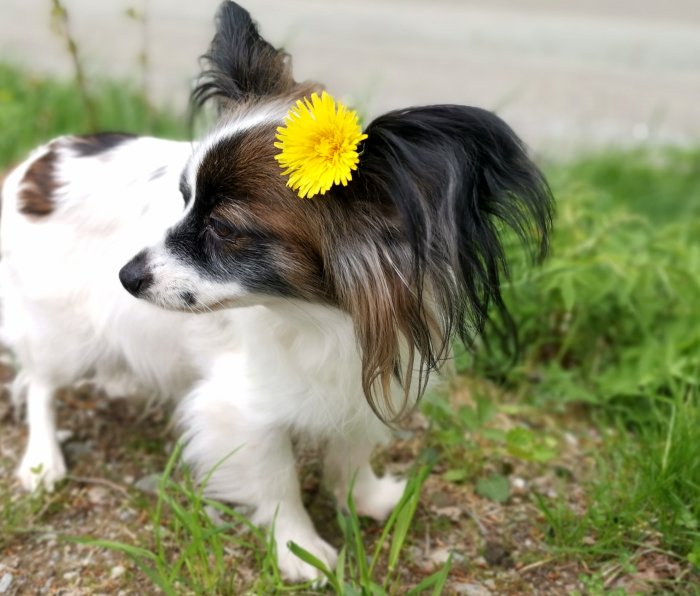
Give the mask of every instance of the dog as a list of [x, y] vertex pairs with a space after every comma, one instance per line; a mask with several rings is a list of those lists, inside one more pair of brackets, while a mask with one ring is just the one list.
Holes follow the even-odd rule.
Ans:
[[287, 543], [292, 540], [331, 567], [337, 551], [320, 537], [303, 505], [292, 446], [294, 436], [308, 437], [325, 445], [324, 481], [342, 506], [350, 490], [359, 513], [382, 521], [402, 497], [404, 480], [376, 475], [369, 462], [375, 447], [390, 440], [392, 426], [419, 401], [431, 376], [449, 359], [455, 335], [469, 343], [483, 327], [489, 307], [504, 309], [499, 286], [506, 266], [500, 228], [508, 226], [544, 255], [551, 224], [552, 200], [548, 185], [516, 134], [493, 113], [472, 107], [441, 105], [402, 109], [379, 116], [365, 128], [356, 170], [347, 184], [334, 186], [323, 196], [301, 200], [289, 186], [276, 161], [275, 134], [296, 102], [324, 90], [318, 83], [294, 81], [288, 55], [264, 41], [247, 11], [230, 1], [219, 7], [216, 34], [205, 57], [209, 64], [193, 93], [196, 104], [216, 104], [219, 121], [197, 144], [113, 133], [61, 137], [36, 150], [10, 174], [3, 187], [0, 276], [2, 300], [2, 336], [20, 363], [14, 394], [26, 393], [28, 443], [17, 473], [23, 487], [52, 489], [67, 473], [56, 433], [52, 402], [56, 390], [89, 377], [110, 393], [158, 396], [174, 400], [186, 461], [211, 497], [252, 507], [252, 521], [273, 530], [280, 572], [290, 581], [317, 579], [320, 572], [292, 554]]

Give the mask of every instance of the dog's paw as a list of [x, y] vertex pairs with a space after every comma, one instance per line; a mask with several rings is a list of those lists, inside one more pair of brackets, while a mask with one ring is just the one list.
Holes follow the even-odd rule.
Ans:
[[34, 492], [41, 487], [50, 492], [54, 489], [55, 484], [64, 479], [66, 475], [66, 465], [60, 447], [56, 447], [39, 450], [27, 450], [16, 472], [16, 476], [24, 489]]
[[367, 485], [355, 488], [353, 495], [356, 509], [359, 515], [370, 517], [381, 522], [385, 520], [391, 513], [400, 500], [404, 492], [406, 485], [406, 479], [398, 479], [390, 475], [387, 475]]
[[[282, 542], [282, 539], [278, 538], [277, 547], [278, 566], [281, 574], [287, 581], [294, 583], [306, 581], [316, 581], [322, 584], [325, 580], [325, 576], [321, 571], [305, 562], [294, 554], [288, 547], [288, 541]], [[317, 535], [302, 538], [293, 536], [290, 540], [323, 562], [330, 570], [334, 569], [337, 558], [337, 551]]]

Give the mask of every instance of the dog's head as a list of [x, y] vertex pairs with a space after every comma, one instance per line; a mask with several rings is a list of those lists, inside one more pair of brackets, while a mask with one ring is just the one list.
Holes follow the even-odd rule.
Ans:
[[193, 95], [198, 102], [217, 101], [220, 117], [217, 127], [198, 146], [181, 177], [181, 189], [185, 205], [184, 214], [159, 243], [140, 252], [119, 272], [123, 284], [133, 295], [168, 309], [199, 311], [294, 299], [324, 304], [347, 312], [353, 319], [363, 363], [363, 387], [371, 406], [385, 416], [395, 415], [381, 404], [394, 378], [403, 384], [407, 397], [414, 371], [421, 371], [418, 395], [430, 371], [438, 367], [448, 352], [453, 334], [468, 341], [482, 328], [490, 303], [502, 308], [499, 280], [506, 266], [499, 231], [503, 222], [544, 251], [551, 220], [551, 196], [546, 182], [511, 129], [494, 114], [480, 109], [454, 105], [429, 106], [393, 111], [375, 119], [366, 128], [358, 168], [348, 186], [336, 186], [323, 196], [303, 201], [287, 185], [275, 158], [275, 134], [293, 103], [319, 89], [316, 84], [294, 82], [288, 56], [261, 38], [247, 11], [228, 1], [219, 9], [217, 31], [207, 56], [210, 66]]

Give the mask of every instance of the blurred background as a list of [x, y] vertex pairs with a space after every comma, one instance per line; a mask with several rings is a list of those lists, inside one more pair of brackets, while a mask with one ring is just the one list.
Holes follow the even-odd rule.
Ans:
[[[389, 109], [417, 104], [455, 102], [495, 109], [537, 150], [551, 155], [613, 143], [627, 145], [643, 141], [691, 143], [700, 137], [700, 3], [696, 0], [509, 0], [352, 0], [249, 0], [243, 4], [260, 24], [263, 36], [292, 53], [297, 79], [313, 78], [325, 83], [332, 92], [353, 102], [371, 117]], [[134, 80], [139, 77], [139, 53], [147, 51], [149, 97], [159, 105], [165, 103], [179, 111], [185, 108], [190, 81], [198, 70], [197, 57], [202, 54], [213, 33], [212, 19], [220, 0], [146, 0], [122, 1], [65, 0], [72, 34], [78, 44], [88, 76]], [[50, 27], [50, 0], [2, 0], [0, 14], [0, 54], [3, 59], [38, 72], [72, 76], [74, 70], [61, 38]]]

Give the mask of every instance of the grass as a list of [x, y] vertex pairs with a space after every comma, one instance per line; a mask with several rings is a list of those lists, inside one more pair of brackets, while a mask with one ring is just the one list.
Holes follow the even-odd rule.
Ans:
[[[485, 580], [483, 568], [449, 558], [430, 572], [408, 573], [415, 565], [413, 552], [429, 532], [456, 557], [461, 544], [490, 529], [480, 516], [460, 523], [455, 540], [455, 523], [427, 509], [440, 492], [459, 495], [458, 502], [490, 503], [488, 510], [524, 503], [543, 546], [513, 563], [523, 574], [542, 565], [552, 573], [572, 567], [578, 576], [575, 590], [592, 594], [634, 592], [638, 577], [646, 578], [641, 589], [699, 593], [700, 533], [700, 242], [700, 149], [648, 148], [590, 154], [567, 164], [549, 164], [545, 167], [559, 205], [550, 257], [536, 269], [513, 247], [511, 279], [504, 296], [520, 331], [520, 352], [515, 362], [500, 340], [499, 321], [492, 322], [474, 353], [457, 350], [457, 377], [451, 391], [429, 396], [422, 407], [427, 429], [418, 431], [419, 441], [401, 441], [398, 453], [420, 456], [402, 504], [384, 526], [371, 526], [354, 514], [338, 515], [334, 531], [343, 549], [337, 569], [323, 569], [330, 590], [340, 594], [438, 593], [453, 590], [451, 582]], [[204, 498], [175, 464], [177, 452], [170, 460], [155, 499], [138, 500], [149, 526], [131, 541], [91, 535], [92, 547], [120, 552], [136, 566], [136, 576], [167, 593], [309, 592], [310, 586], [284, 587], [275, 566], [273, 552], [264, 534], [234, 510]], [[0, 166], [7, 167], [40, 142], [65, 132], [89, 132], [80, 98], [70, 85], [30, 76], [0, 64]], [[93, 86], [99, 128], [185, 137], [184, 118], [154, 108], [124, 85], [106, 83]], [[60, 507], [55, 497], [19, 499], [0, 492], [0, 549], [13, 548]], [[549, 475], [556, 490], [534, 489], [519, 497], [516, 479], [529, 472], [534, 477]], [[563, 464], [568, 432], [584, 446]], [[677, 571], [662, 575], [662, 564]]]
[[[495, 327], [485, 336], [492, 341], [468, 364], [472, 374], [492, 375], [523, 398], [543, 408], [558, 408], [570, 401], [585, 403], [593, 423], [606, 431], [606, 447], [591, 492], [590, 506], [583, 519], [562, 512], [555, 517], [544, 502], [542, 508], [554, 531], [554, 542], [561, 550], [600, 557], [622, 552], [651, 535], [659, 536], [661, 546], [680, 557], [694, 557], [700, 549], [700, 330], [697, 320], [697, 306], [700, 302], [700, 170], [700, 151], [671, 149], [592, 155], [569, 166], [552, 168], [550, 176], [560, 203], [551, 259], [535, 271], [517, 265], [506, 298], [522, 332], [523, 354], [517, 367], [505, 369], [506, 357], [498, 348]], [[592, 548], [581, 547], [581, 534], [592, 534], [598, 539]]]
[[103, 131], [116, 131], [158, 135], [173, 138], [187, 138], [186, 120], [180, 115], [176, 115], [165, 110], [156, 110], [128, 83], [107, 81], [93, 85], [94, 103], [96, 112], [97, 126], [92, 125], [87, 117], [84, 103], [73, 84], [24, 74], [14, 67], [0, 62], [0, 131], [0, 163], [3, 168], [24, 158], [27, 152], [39, 143], [63, 134], [82, 134], [97, 132], [93, 128]]

